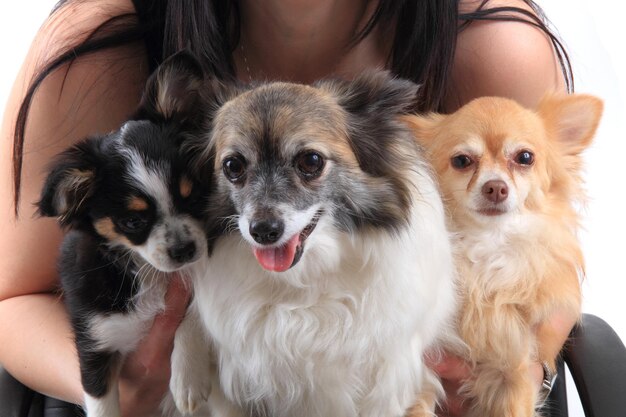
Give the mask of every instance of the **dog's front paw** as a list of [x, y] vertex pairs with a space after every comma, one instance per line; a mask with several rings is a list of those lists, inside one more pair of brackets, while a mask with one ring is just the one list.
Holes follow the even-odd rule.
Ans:
[[176, 407], [182, 414], [187, 415], [192, 414], [208, 401], [212, 386], [210, 379], [205, 373], [196, 371], [191, 374], [173, 373], [170, 380], [170, 388]]

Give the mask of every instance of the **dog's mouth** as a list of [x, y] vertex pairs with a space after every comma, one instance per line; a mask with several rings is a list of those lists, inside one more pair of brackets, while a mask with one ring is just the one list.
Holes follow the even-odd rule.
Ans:
[[502, 208], [493, 207], [489, 208], [484, 208], [477, 211], [482, 215], [491, 217], [496, 216], [498, 216], [507, 213], [507, 210], [506, 210]]
[[323, 211], [319, 210], [315, 215], [312, 220], [301, 232], [296, 234], [292, 237], [284, 244], [278, 247], [264, 248], [254, 248], [254, 254], [258, 262], [264, 269], [277, 272], [283, 272], [289, 269], [298, 263], [302, 256], [306, 239], [308, 238], [316, 227]]
[[491, 205], [486, 205], [475, 210], [481, 215], [489, 217], [493, 217], [502, 215], [508, 213], [509, 209], [505, 205], [499, 204], [495, 204]]

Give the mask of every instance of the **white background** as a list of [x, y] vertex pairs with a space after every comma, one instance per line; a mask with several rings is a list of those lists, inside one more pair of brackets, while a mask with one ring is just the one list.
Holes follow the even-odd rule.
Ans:
[[[605, 113], [593, 146], [586, 154], [587, 173], [586, 177], [589, 202], [584, 213], [584, 227], [581, 238], [587, 263], [587, 278], [583, 285], [584, 311], [595, 314], [606, 320], [617, 332], [622, 340], [626, 342], [626, 268], [623, 264], [626, 260], [626, 214], [624, 210], [626, 199], [625, 187], [622, 182], [626, 179], [626, 106], [626, 53], [623, 14], [626, 9], [623, 2], [619, 0], [538, 0], [567, 45], [574, 68], [577, 92], [592, 93], [605, 100]], [[573, 384], [568, 382], [568, 396], [572, 417], [584, 416], [573, 391]]]
[[[585, 230], [580, 234], [587, 260], [587, 279], [584, 284], [584, 311], [598, 315], [610, 323], [622, 339], [626, 341], [626, 268], [623, 264], [626, 260], [626, 212], [625, 207], [626, 179], [626, 109], [623, 102], [626, 97], [626, 32], [624, 28], [624, 6], [621, 0], [539, 0], [568, 47], [574, 67], [577, 92], [596, 94], [605, 100], [605, 113], [595, 143], [586, 156], [589, 202], [583, 213]], [[3, 108], [13, 80], [35, 33], [57, 0], [5, 1], [0, 16], [0, 104]], [[583, 416], [578, 405], [572, 403], [571, 417]]]

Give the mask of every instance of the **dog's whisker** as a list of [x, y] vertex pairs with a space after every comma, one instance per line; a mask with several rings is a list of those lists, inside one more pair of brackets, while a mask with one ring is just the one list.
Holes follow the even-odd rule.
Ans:
[[127, 276], [129, 273], [128, 269], [129, 269], [130, 262], [132, 261], [132, 251], [128, 249], [127, 249], [118, 257], [121, 259], [125, 257], [126, 257], [126, 263], [122, 269], [120, 274], [122, 278], [121, 282], [120, 283], [118, 291], [114, 298], [117, 300], [120, 296]]

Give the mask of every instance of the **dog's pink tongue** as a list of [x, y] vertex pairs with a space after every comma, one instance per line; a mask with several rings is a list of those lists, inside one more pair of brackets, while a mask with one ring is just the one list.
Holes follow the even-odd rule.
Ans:
[[295, 234], [285, 245], [266, 249], [256, 248], [254, 249], [254, 253], [260, 265], [267, 270], [279, 272], [283, 272], [290, 268], [293, 263], [296, 251], [299, 241], [299, 235]]

